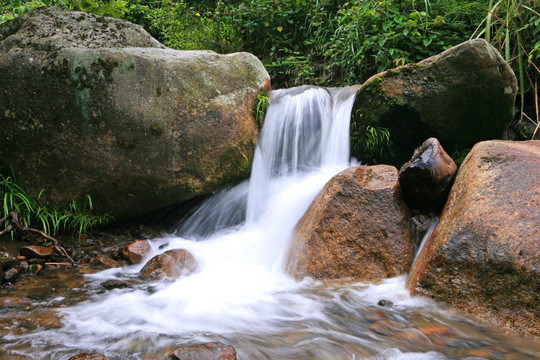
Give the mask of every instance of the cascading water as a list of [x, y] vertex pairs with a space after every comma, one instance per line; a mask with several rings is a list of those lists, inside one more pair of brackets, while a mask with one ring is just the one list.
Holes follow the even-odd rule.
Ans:
[[[198, 263], [198, 271], [173, 281], [163, 281], [136, 285], [128, 289], [116, 289], [102, 294], [98, 289], [88, 301], [61, 310], [64, 327], [18, 335], [8, 334], [4, 336], [16, 353], [24, 355], [39, 354], [39, 359], [64, 359], [79, 352], [97, 352], [106, 354], [108, 359], [133, 359], [162, 358], [168, 347], [212, 341], [219, 341], [235, 346], [239, 359], [436, 359], [456, 358], [461, 350], [501, 343], [500, 338], [480, 331], [477, 326], [427, 299], [410, 297], [404, 287], [404, 277], [389, 279], [377, 285], [351, 281], [293, 281], [284, 272], [284, 261], [294, 227], [327, 181], [339, 171], [349, 166], [349, 121], [356, 88], [328, 89], [307, 86], [293, 89], [273, 91], [265, 122], [256, 151], [250, 180], [210, 198], [173, 234], [152, 240], [152, 250], [145, 260], [170, 249], [181, 248], [191, 251]], [[104, 271], [87, 277], [97, 290], [105, 280], [131, 280], [144, 265]], [[419, 330], [426, 326], [452, 328], [452, 347], [440, 346]], [[376, 304], [382, 299], [392, 301], [393, 307], [382, 308]], [[538, 355], [540, 350], [532, 348], [527, 354]], [[63, 300], [51, 299], [49, 305]]]

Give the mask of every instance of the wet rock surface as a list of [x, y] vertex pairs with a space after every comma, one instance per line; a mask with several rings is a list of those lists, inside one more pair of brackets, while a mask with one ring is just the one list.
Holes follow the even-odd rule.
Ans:
[[81, 354], [75, 355], [69, 358], [69, 360], [107, 360], [107, 357], [106, 359], [105, 355], [98, 353], [85, 353]]
[[314, 201], [298, 225], [292, 241], [287, 269], [293, 276], [301, 278], [305, 276], [327, 279], [349, 277], [369, 281], [375, 281], [405, 273], [410, 267], [413, 257], [412, 235], [409, 210], [402, 198], [398, 182], [398, 173], [396, 168], [384, 165], [348, 168], [331, 179]]
[[236, 360], [237, 358], [235, 349], [229, 345], [217, 343], [208, 343], [204, 344], [191, 346], [180, 347], [169, 354], [167, 358], [169, 360]]
[[399, 181], [403, 196], [410, 207], [423, 211], [432, 212], [440, 212], [445, 203], [457, 171], [457, 166], [453, 160], [444, 150], [439, 142], [436, 138], [430, 138], [414, 151], [412, 158], [402, 166], [399, 172]]
[[147, 240], [136, 240], [129, 244], [124, 247], [123, 252], [124, 256], [128, 258], [131, 264], [139, 264], [145, 256], [150, 252], [151, 248]]
[[177, 277], [188, 275], [197, 269], [197, 262], [191, 253], [183, 249], [173, 249], [165, 252], [150, 259], [140, 271], [140, 275], [144, 278], [154, 280], [158, 280], [166, 278], [179, 278]]
[[466, 158], [459, 171], [438, 225], [411, 270], [407, 283], [412, 294], [426, 295], [453, 305], [468, 312], [480, 320], [524, 335], [540, 336], [540, 309], [539, 305], [540, 270], [540, 141], [513, 142], [509, 141], [488, 141], [477, 144]]

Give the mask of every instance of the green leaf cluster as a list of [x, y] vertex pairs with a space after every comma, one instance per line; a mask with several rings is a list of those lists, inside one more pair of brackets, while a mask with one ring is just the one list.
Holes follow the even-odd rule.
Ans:
[[36, 199], [25, 191], [17, 182], [11, 169], [0, 174], [0, 195], [1, 203], [0, 218], [8, 217], [9, 212], [13, 211], [17, 212], [22, 223], [25, 227], [34, 227], [39, 228], [48, 235], [55, 235], [59, 233], [67, 233], [80, 236], [98, 225], [106, 225], [114, 219], [108, 215], [104, 215], [98, 216], [90, 214], [93, 208], [91, 197], [88, 194], [81, 208], [78, 206], [76, 201], [72, 201], [64, 210], [48, 204], [42, 205], [40, 201], [43, 189]]

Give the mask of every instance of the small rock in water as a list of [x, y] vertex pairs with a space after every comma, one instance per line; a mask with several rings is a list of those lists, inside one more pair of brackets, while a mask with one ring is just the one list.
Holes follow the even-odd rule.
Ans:
[[127, 257], [132, 264], [139, 264], [142, 260], [144, 256], [148, 254], [151, 249], [150, 245], [147, 240], [136, 240], [131, 243], [125, 246], [123, 253], [125, 257]]
[[20, 273], [18, 269], [14, 268], [11, 268], [4, 273], [4, 281], [6, 282], [10, 282], [14, 281], [18, 277]]
[[197, 267], [197, 262], [191, 253], [184, 249], [173, 249], [151, 258], [141, 270], [140, 273], [143, 277], [154, 280], [159, 280], [165, 278], [177, 278], [183, 275], [188, 275], [194, 271]]
[[101, 284], [102, 287], [108, 290], [116, 289], [127, 288], [131, 286], [125, 281], [119, 280], [108, 280]]
[[103, 354], [97, 353], [82, 353], [84, 354], [80, 354], [72, 356], [67, 360], [107, 360], [107, 359]]
[[53, 255], [54, 254], [54, 250], [52, 248], [43, 246], [38, 246], [28, 245], [30, 246], [25, 246], [20, 249], [19, 250], [20, 255], [27, 257], [29, 259], [37, 258], [40, 259], [47, 258]]
[[376, 322], [369, 327], [369, 330], [377, 334], [385, 336], [393, 336], [402, 332], [407, 326], [397, 321], [389, 320], [382, 320]]
[[237, 360], [236, 351], [232, 346], [213, 342], [210, 343], [192, 346], [179, 347], [168, 355], [169, 360]]
[[102, 269], [106, 269], [111, 268], [120, 267], [120, 266], [119, 262], [113, 259], [106, 255], [101, 254], [90, 260], [90, 265], [93, 267]]
[[393, 302], [389, 300], [383, 299], [378, 302], [378, 305], [384, 307], [388, 307], [393, 306]]

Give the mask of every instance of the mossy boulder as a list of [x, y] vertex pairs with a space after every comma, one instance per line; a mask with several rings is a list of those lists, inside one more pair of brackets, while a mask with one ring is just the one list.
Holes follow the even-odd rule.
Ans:
[[[513, 72], [496, 49], [481, 38], [465, 42], [416, 64], [410, 64], [375, 75], [363, 84], [356, 97], [351, 125], [351, 134], [353, 155], [365, 161], [386, 161], [399, 167], [411, 157], [415, 148], [432, 136], [437, 138], [445, 149], [451, 154], [471, 148], [477, 142], [490, 139], [500, 139], [513, 118], [515, 98], [517, 93], [517, 81]], [[386, 148], [382, 154], [370, 152], [364, 144], [377, 138], [367, 131], [368, 127], [381, 134], [380, 129], [387, 129], [390, 134], [391, 145], [386, 141], [380, 141]]]
[[97, 212], [112, 214], [119, 219], [136, 217], [200, 195], [210, 193], [247, 176], [257, 136], [257, 128], [252, 113], [253, 103], [258, 93], [269, 86], [269, 76], [259, 60], [249, 53], [221, 55], [208, 51], [179, 51], [165, 48], [138, 26], [121, 20], [47, 7], [36, 9], [0, 27], [0, 137], [0, 164], [12, 166], [23, 187], [36, 196], [43, 188], [42, 200], [62, 207], [72, 199], [81, 200], [89, 193]]

